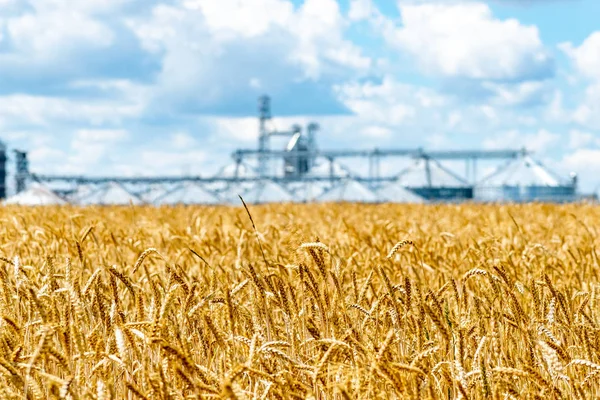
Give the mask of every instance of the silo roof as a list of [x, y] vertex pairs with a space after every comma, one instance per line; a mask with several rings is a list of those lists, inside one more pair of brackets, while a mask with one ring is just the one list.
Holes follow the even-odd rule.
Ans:
[[370, 203], [377, 202], [378, 199], [375, 193], [359, 182], [353, 179], [347, 179], [327, 191], [317, 198], [318, 201], [325, 202], [363, 202]]
[[[293, 196], [281, 186], [274, 182], [269, 180], [265, 181], [257, 181], [247, 190], [241, 195], [245, 202], [254, 204], [263, 203], [290, 202], [294, 200]], [[239, 201], [236, 195], [235, 200]]]
[[400, 181], [395, 181], [381, 188], [377, 191], [377, 195], [381, 201], [397, 203], [424, 203], [425, 199], [413, 192], [409, 189], [405, 187]]
[[561, 180], [552, 172], [540, 163], [529, 156], [525, 156], [511, 161], [507, 164], [500, 167], [493, 173], [479, 182], [477, 186], [549, 186], [551, 187], [562, 186]]
[[140, 205], [144, 202], [139, 198], [126, 190], [123, 186], [115, 182], [110, 182], [94, 192], [80, 198], [78, 203], [81, 205], [129, 205], [127, 204]]
[[172, 190], [158, 197], [154, 201], [155, 204], [167, 204], [171, 205], [176, 204], [214, 204], [219, 203], [219, 199], [213, 194], [198, 184], [193, 182], [185, 182]]
[[29, 186], [26, 190], [8, 198], [4, 202], [5, 204], [22, 205], [32, 206], [37, 205], [60, 205], [68, 203], [52, 191], [43, 185], [34, 183]]

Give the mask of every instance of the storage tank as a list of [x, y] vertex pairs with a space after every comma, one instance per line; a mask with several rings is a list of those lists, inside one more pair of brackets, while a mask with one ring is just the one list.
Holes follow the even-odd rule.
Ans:
[[19, 193], [25, 190], [28, 177], [29, 177], [29, 165], [27, 156], [27, 152], [16, 150], [14, 150], [15, 155], [16, 167], [15, 183], [16, 193]]
[[528, 156], [523, 156], [509, 162], [479, 182], [474, 189], [474, 198], [481, 201], [500, 202], [530, 202], [534, 201], [557, 202], [573, 201], [576, 197], [576, 179], [568, 180], [562, 179], [539, 162]]

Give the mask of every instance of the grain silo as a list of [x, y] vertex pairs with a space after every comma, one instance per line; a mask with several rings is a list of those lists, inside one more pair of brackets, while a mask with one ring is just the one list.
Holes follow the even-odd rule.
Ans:
[[5, 205], [20, 205], [33, 206], [56, 205], [60, 205], [67, 204], [67, 202], [47, 187], [41, 184], [35, 182], [30, 184], [23, 190], [8, 198], [4, 202]]
[[348, 178], [343, 180], [329, 190], [320, 195], [316, 200], [320, 202], [349, 202], [372, 203], [378, 202], [378, 198], [377, 195], [364, 185], [357, 181], [351, 178]]
[[79, 198], [77, 204], [82, 205], [140, 205], [144, 203], [140, 198], [126, 190], [121, 184], [114, 182], [110, 182], [105, 184], [88, 194]]
[[510, 161], [482, 180], [474, 188], [474, 199], [481, 201], [520, 202], [541, 201], [562, 202], [571, 201], [576, 198], [576, 177], [574, 176], [570, 179], [563, 179], [551, 171], [540, 162], [527, 155]]
[[221, 200], [215, 195], [207, 190], [199, 184], [194, 182], [184, 182], [173, 189], [154, 199], [153, 203], [156, 205], [181, 205], [204, 204], [218, 204]]
[[295, 201], [306, 203], [314, 201], [325, 192], [331, 189], [335, 184], [339, 183], [339, 178], [347, 178], [351, 176], [351, 172], [341, 164], [334, 161], [330, 161], [325, 159], [317, 159], [314, 165], [309, 172], [305, 174], [301, 180], [289, 182], [286, 187], [294, 196]]
[[409, 189], [405, 187], [400, 181], [395, 181], [391, 183], [382, 187], [376, 191], [377, 196], [381, 202], [396, 203], [413, 203], [417, 204], [426, 202], [426, 200]]

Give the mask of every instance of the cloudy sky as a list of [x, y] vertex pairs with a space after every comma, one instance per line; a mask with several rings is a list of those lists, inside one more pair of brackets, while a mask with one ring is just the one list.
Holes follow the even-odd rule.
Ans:
[[584, 190], [594, 190], [600, 181], [600, 0], [398, 0], [60, 0], [0, 0], [0, 138], [11, 148], [29, 149], [32, 171], [48, 173], [152, 175], [186, 173], [211, 174], [228, 161], [229, 153], [237, 147], [256, 147], [256, 98], [263, 93], [271, 94], [277, 128], [315, 120], [323, 127], [318, 140], [321, 148], [350, 147], [502, 148], [527, 146], [559, 173], [579, 172]]

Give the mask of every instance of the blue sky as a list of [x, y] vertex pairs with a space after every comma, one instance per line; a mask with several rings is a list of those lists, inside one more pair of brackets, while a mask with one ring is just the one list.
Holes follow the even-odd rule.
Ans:
[[231, 160], [227, 157], [237, 147], [256, 147], [257, 123], [254, 116], [257, 95], [271, 94], [277, 127], [284, 128], [294, 123], [320, 122], [322, 128], [318, 140], [321, 148], [350, 147], [502, 148], [528, 146], [536, 156], [561, 174], [578, 171], [583, 189], [590, 192], [600, 185], [600, 43], [600, 2], [593, 0], [185, 0], [0, 0], [0, 138], [10, 146], [29, 150], [32, 170], [45, 173], [146, 175], [188, 173], [209, 175]]

